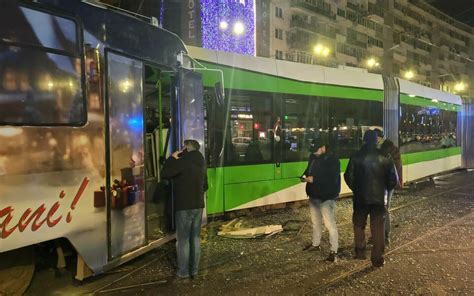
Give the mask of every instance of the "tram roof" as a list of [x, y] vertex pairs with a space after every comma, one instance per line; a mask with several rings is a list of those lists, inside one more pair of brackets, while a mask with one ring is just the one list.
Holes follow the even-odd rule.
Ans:
[[243, 55], [221, 51], [217, 51], [190, 46], [188, 46], [188, 50], [193, 58], [213, 63], [246, 70], [307, 82], [355, 87], [372, 89], [383, 90], [383, 83], [382, 76], [378, 74], [369, 73], [364, 69], [348, 67], [344, 69], [333, 68], [316, 65], [305, 64], [268, 58]]
[[421, 85], [410, 81], [404, 80], [399, 78], [398, 80], [400, 85], [400, 92], [407, 95], [420, 97], [432, 100], [436, 100], [442, 102], [450, 103], [458, 105], [462, 105], [462, 101], [460, 96], [446, 92]]
[[[364, 69], [348, 67], [333, 68], [316, 65], [298, 63], [281, 60], [243, 55], [220, 51], [211, 50], [198, 47], [188, 46], [188, 50], [193, 58], [200, 60], [230, 67], [252, 71], [307, 82], [364, 88], [380, 90], [384, 90], [382, 75], [379, 74], [369, 73]], [[457, 95], [430, 88], [419, 84], [401, 79], [398, 79], [400, 84], [400, 92], [407, 95], [432, 100], [460, 105], [462, 104], [461, 98]]]

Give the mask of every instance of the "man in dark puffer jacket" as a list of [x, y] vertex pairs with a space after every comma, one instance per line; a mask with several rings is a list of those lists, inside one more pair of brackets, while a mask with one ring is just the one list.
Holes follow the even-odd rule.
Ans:
[[364, 146], [350, 158], [348, 166], [344, 174], [344, 178], [347, 184], [354, 194], [353, 201], [353, 220], [355, 247], [355, 259], [365, 259], [365, 250], [366, 246], [365, 235], [365, 228], [368, 216], [370, 213], [370, 226], [374, 245], [371, 254], [371, 260], [374, 267], [381, 267], [384, 263], [383, 255], [384, 249], [384, 214], [385, 210], [384, 199], [387, 192], [393, 189], [398, 182], [394, 164], [392, 159], [388, 157], [376, 147], [377, 141], [377, 132], [370, 130], [364, 134]]
[[204, 205], [204, 193], [208, 188], [205, 161], [202, 155], [199, 151], [201, 145], [195, 140], [184, 140], [184, 150], [174, 152], [167, 160], [164, 165], [162, 172], [162, 178], [172, 178], [173, 182], [173, 192], [176, 223], [177, 253], [177, 278], [187, 278], [196, 276], [198, 272], [198, 267], [200, 256], [200, 242], [201, 222]]
[[316, 151], [310, 155], [307, 167], [302, 177], [302, 182], [307, 182], [306, 187], [306, 192], [309, 197], [310, 212], [313, 229], [312, 244], [305, 247], [305, 250], [319, 249], [323, 221], [329, 233], [331, 248], [329, 255], [326, 260], [332, 262], [337, 261], [338, 241], [338, 232], [335, 219], [335, 199], [339, 196], [340, 188], [340, 162], [333, 154], [328, 151], [328, 145], [319, 139], [315, 139], [312, 143], [312, 148]]

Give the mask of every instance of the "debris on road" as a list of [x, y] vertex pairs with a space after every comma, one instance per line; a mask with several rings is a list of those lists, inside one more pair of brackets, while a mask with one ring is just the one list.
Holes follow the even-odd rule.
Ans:
[[283, 231], [282, 225], [267, 225], [265, 226], [261, 226], [259, 227], [242, 229], [230, 231], [219, 231], [218, 234], [220, 236], [232, 238], [244, 239], [249, 238], [254, 238], [259, 237], [265, 235], [270, 236]]

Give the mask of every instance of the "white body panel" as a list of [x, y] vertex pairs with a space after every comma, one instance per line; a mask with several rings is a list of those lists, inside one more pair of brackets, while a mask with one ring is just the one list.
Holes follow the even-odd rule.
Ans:
[[218, 64], [277, 76], [301, 81], [326, 84], [349, 86], [372, 89], [383, 90], [383, 81], [381, 75], [369, 73], [362, 71], [355, 71], [325, 67], [317, 65], [304, 64], [267, 58], [239, 55], [189, 46], [188, 49], [192, 57], [196, 59]]
[[441, 102], [445, 102], [459, 105], [463, 104], [460, 96], [445, 92], [435, 89], [431, 88], [409, 81], [404, 80], [402, 79], [398, 79], [400, 86], [400, 93], [422, 97], [429, 99], [435, 99]]

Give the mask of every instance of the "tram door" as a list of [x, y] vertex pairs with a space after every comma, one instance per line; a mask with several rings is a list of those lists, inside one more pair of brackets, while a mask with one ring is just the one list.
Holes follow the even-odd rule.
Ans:
[[[173, 115], [171, 136], [172, 140], [172, 150], [177, 150], [182, 148], [184, 139], [193, 139], [199, 142], [200, 146], [200, 151], [204, 157], [205, 155], [204, 108], [203, 90], [202, 79], [202, 74], [181, 68], [180, 69], [174, 83], [177, 91], [173, 92], [172, 101], [172, 113]], [[204, 209], [203, 213], [207, 213]]]
[[144, 138], [143, 93], [143, 80], [144, 66], [142, 62], [108, 51], [107, 56], [107, 92], [108, 100], [106, 116], [107, 128], [106, 133], [107, 157], [107, 187], [111, 188], [108, 195], [108, 225], [109, 259], [116, 258], [144, 245], [146, 237], [145, 220], [145, 211]]

